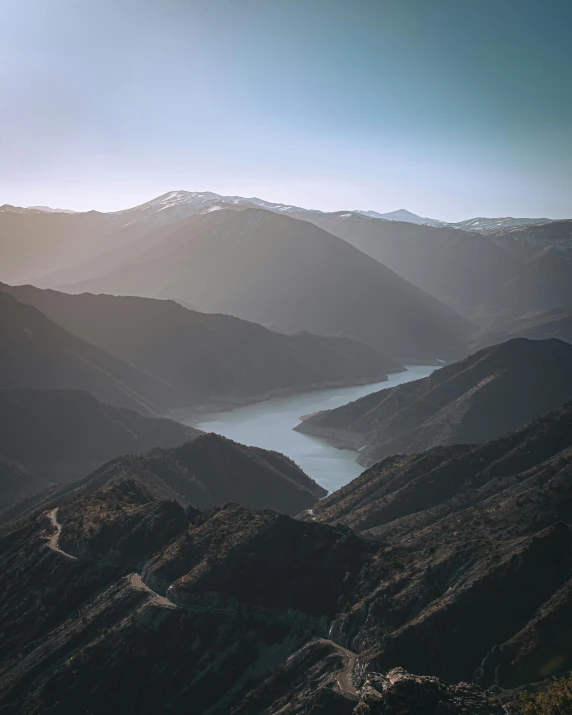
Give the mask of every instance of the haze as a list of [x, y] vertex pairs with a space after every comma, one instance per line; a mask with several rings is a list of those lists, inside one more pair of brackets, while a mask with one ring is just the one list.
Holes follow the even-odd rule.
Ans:
[[3, 100], [0, 129], [0, 188], [3, 203], [25, 206], [43, 204], [72, 209], [117, 210], [173, 189], [208, 190], [231, 195], [252, 196], [326, 210], [360, 208], [385, 212], [404, 207], [419, 214], [454, 221], [476, 215], [568, 217], [572, 192], [571, 89], [566, 77], [572, 58], [568, 34], [572, 19], [571, 3], [554, 1], [548, 7], [530, 0], [517, 3], [402, 0], [341, 1], [255, 0], [81, 2], [70, 0], [2, 2], [0, 94]]

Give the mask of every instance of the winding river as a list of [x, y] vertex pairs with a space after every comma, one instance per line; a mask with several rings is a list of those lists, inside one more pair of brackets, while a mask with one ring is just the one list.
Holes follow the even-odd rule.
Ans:
[[244, 444], [282, 452], [292, 459], [311, 477], [329, 491], [337, 489], [359, 475], [363, 469], [355, 460], [358, 453], [350, 450], [340, 450], [316, 438], [292, 431], [300, 421], [300, 417], [321, 410], [334, 408], [373, 392], [427, 376], [435, 370], [437, 366], [417, 365], [407, 365], [408, 371], [389, 375], [388, 381], [350, 387], [344, 387], [301, 393], [286, 397], [275, 398], [227, 411], [202, 415], [193, 419], [182, 420], [205, 431], [217, 433]]

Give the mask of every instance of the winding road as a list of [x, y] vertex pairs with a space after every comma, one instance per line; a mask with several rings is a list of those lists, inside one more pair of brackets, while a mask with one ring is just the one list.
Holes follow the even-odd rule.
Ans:
[[356, 654], [349, 650], [328, 639], [320, 639], [325, 643], [329, 644], [339, 651], [346, 659], [346, 667], [342, 670], [338, 671], [336, 675], [336, 680], [338, 687], [342, 692], [347, 693], [353, 696], [358, 696], [358, 692], [351, 682], [351, 675], [355, 666], [357, 658]]
[[57, 507], [45, 513], [50, 521], [52, 526], [56, 529], [55, 533], [48, 539], [48, 547], [53, 550], [72, 560], [76, 560], [78, 558], [62, 550], [58, 544], [61, 531], [62, 528], [57, 519], [57, 514], [59, 507]]
[[[358, 697], [358, 693], [351, 681], [351, 675], [355, 666], [357, 658], [356, 654], [329, 639], [319, 639], [324, 643], [330, 645], [343, 655], [346, 660], [346, 667], [336, 672], [336, 682], [339, 689], [342, 693], [346, 693], [354, 697]], [[140, 574], [132, 573], [129, 577], [130, 585], [137, 590], [147, 592], [151, 597], [151, 602], [163, 608], [175, 609], [180, 608], [176, 604], [153, 590], [143, 582]], [[58, 542], [62, 527], [57, 518], [58, 507], [45, 512], [45, 513], [56, 532], [47, 539], [47, 546], [54, 551], [73, 561], [78, 558], [60, 549]], [[190, 606], [190, 610], [204, 610], [200, 607], [194, 609]], [[214, 610], [223, 612], [223, 608]]]
[[152, 600], [158, 605], [167, 608], [176, 609], [177, 605], [172, 602], [168, 599], [158, 594], [145, 584], [139, 574], [134, 573], [130, 575], [130, 582], [135, 589], [147, 592], [153, 597]]

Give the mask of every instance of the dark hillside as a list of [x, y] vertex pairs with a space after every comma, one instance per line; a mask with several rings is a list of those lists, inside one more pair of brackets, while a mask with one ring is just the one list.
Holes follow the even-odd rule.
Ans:
[[319, 436], [360, 450], [359, 463], [370, 465], [384, 457], [400, 453], [412, 453], [440, 445], [461, 444], [486, 441], [502, 435], [559, 406], [572, 397], [572, 346], [557, 339], [533, 341], [520, 338], [486, 348], [463, 360], [446, 366], [426, 378], [368, 395], [347, 405], [311, 416], [295, 428], [299, 431]]

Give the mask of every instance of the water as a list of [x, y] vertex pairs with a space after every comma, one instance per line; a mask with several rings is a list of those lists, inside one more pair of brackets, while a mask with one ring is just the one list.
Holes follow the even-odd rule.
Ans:
[[329, 491], [334, 491], [360, 474], [363, 469], [356, 461], [357, 453], [351, 450], [340, 450], [317, 438], [292, 431], [301, 417], [321, 410], [334, 408], [373, 392], [427, 376], [435, 370], [437, 366], [409, 365], [407, 371], [390, 375], [388, 381], [356, 386], [313, 391], [285, 397], [276, 398], [223, 412], [201, 415], [197, 421], [181, 420], [208, 432], [214, 432], [241, 443], [281, 452], [291, 458], [311, 477]]

